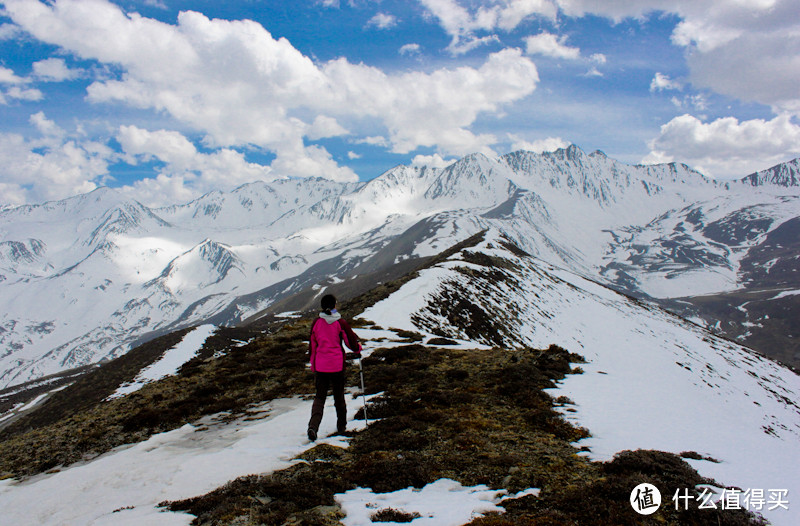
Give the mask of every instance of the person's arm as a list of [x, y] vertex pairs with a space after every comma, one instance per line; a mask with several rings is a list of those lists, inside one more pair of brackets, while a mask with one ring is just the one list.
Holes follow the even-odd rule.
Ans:
[[358, 336], [354, 332], [347, 322], [343, 319], [339, 320], [345, 335], [345, 342], [348, 348], [359, 356], [362, 348]]
[[315, 363], [317, 342], [315, 333], [314, 328], [319, 319], [316, 319], [312, 325], [309, 337], [309, 358], [311, 371], [315, 373]]

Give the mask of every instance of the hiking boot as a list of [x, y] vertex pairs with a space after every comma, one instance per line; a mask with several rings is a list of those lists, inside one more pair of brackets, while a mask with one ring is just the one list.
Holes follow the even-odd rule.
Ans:
[[317, 437], [317, 431], [309, 427], [307, 431], [307, 435], [309, 440], [313, 442], [314, 441], [316, 441]]

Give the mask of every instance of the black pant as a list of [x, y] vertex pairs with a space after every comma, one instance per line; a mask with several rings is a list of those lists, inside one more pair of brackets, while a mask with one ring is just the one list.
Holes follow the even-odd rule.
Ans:
[[309, 428], [317, 432], [321, 422], [323, 414], [325, 402], [329, 388], [332, 387], [334, 400], [337, 416], [337, 432], [343, 432], [346, 428], [346, 409], [344, 389], [345, 383], [345, 375], [343, 371], [333, 373], [315, 372], [316, 395], [312, 407], [311, 418], [309, 422]]

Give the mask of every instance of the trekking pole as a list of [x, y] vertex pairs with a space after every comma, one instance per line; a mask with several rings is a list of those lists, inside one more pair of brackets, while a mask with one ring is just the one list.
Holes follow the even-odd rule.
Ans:
[[365, 421], [366, 421], [366, 425], [368, 428], [369, 422], [367, 415], [367, 405], [365, 393], [364, 380], [363, 369], [361, 360], [361, 356], [359, 354], [359, 362], [360, 376], [362, 392], [362, 396], [364, 407], [363, 406]]

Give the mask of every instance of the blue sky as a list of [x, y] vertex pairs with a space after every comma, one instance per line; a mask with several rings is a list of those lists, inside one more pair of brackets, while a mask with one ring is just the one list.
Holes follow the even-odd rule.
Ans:
[[4, 0], [0, 6], [0, 204], [15, 205], [64, 198], [104, 185], [115, 187], [150, 206], [187, 201], [213, 190], [229, 190], [246, 182], [284, 177], [323, 177], [344, 181], [367, 180], [398, 164], [443, 164], [474, 151], [497, 156], [518, 149], [546, 151], [574, 143], [586, 151], [598, 150], [627, 163], [684, 162], [717, 179], [737, 178], [800, 155], [800, 0], [609, 0], [301, 0], [290, 2], [257, 1], [85, 0]]

